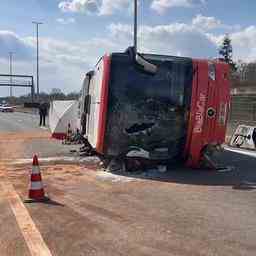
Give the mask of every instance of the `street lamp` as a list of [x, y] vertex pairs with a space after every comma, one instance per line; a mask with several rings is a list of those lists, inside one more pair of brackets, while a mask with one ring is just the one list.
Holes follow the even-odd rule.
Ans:
[[137, 7], [138, 5], [137, 0], [134, 0], [134, 50], [136, 54], [137, 52], [137, 18], [138, 12]]
[[9, 64], [10, 78], [10, 97], [14, 96], [13, 95], [12, 86], [12, 66], [13, 56], [13, 52], [9, 52]]
[[38, 32], [39, 28], [39, 24], [40, 25], [44, 23], [40, 22], [33, 21], [32, 23], [36, 25], [36, 30], [37, 46], [37, 97], [39, 100], [39, 95], [40, 91], [39, 86], [39, 30]]

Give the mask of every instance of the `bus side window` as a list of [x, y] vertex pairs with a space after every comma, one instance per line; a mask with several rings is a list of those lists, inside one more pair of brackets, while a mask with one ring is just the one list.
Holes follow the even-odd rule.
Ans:
[[87, 114], [91, 113], [90, 112], [90, 106], [91, 100], [91, 96], [89, 94], [85, 96], [84, 113], [85, 112]]

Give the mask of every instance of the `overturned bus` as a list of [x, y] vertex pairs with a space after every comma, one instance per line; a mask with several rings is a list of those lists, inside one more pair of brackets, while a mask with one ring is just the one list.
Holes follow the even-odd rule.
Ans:
[[81, 108], [83, 117], [82, 128], [87, 139], [92, 148], [99, 154], [108, 158], [122, 156], [127, 158], [146, 159], [154, 161], [163, 161], [175, 159], [179, 159], [185, 162], [188, 167], [197, 168], [201, 166], [209, 148], [218, 149], [224, 141], [230, 102], [229, 87], [229, 68], [227, 64], [218, 60], [215, 61], [149, 54], [135, 54], [131, 47], [125, 52], [106, 55], [99, 60], [93, 71], [87, 73], [83, 86]]

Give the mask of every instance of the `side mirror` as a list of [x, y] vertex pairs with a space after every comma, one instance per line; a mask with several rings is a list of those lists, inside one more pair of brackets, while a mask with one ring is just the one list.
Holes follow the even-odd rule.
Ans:
[[156, 74], [157, 70], [157, 66], [151, 63], [140, 54], [136, 52], [135, 53], [134, 47], [130, 47], [124, 52], [127, 53], [129, 55], [133, 62], [134, 62], [143, 68], [144, 71], [149, 73], [152, 74]]
[[151, 73], [151, 74], [155, 74], [157, 71], [157, 66], [149, 62], [139, 54], [137, 53], [135, 58], [137, 63], [143, 67], [145, 71]]

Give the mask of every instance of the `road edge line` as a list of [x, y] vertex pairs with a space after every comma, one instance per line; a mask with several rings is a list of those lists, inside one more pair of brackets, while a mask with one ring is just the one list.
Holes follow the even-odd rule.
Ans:
[[31, 255], [34, 256], [52, 256], [52, 255], [43, 238], [41, 234], [37, 228], [30, 215], [16, 191], [12, 184], [6, 180], [0, 183], [7, 198], [17, 222], [21, 232], [25, 240]]

